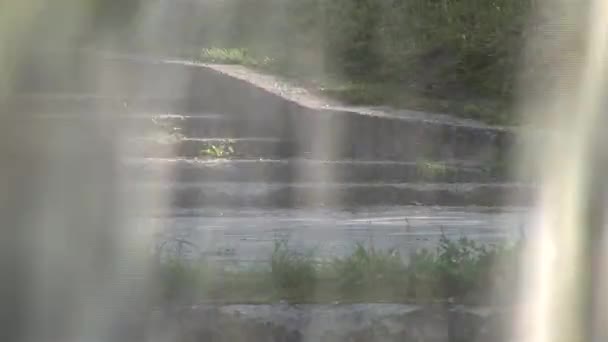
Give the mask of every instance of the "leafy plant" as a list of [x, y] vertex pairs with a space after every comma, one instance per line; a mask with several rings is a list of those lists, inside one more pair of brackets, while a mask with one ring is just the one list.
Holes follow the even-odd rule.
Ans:
[[274, 60], [267, 56], [260, 58], [255, 58], [249, 53], [247, 49], [241, 48], [222, 48], [214, 47], [212, 48], [206, 48], [202, 49], [199, 58], [200, 61], [208, 63], [227, 64], [234, 64], [250, 66], [263, 67], [273, 64]]
[[200, 293], [204, 288], [205, 274], [206, 273], [201, 263], [195, 263], [179, 258], [170, 258], [163, 261], [157, 271], [158, 273], [161, 294], [161, 298], [165, 301], [171, 303], [189, 303], [193, 302], [199, 297]]
[[215, 144], [210, 144], [205, 148], [200, 151], [199, 156], [201, 157], [224, 158], [232, 157], [235, 153], [235, 149], [232, 141], [228, 140]]
[[470, 291], [476, 289], [477, 281], [480, 277], [479, 274], [485, 271], [479, 266], [486, 266], [485, 259], [488, 259], [488, 250], [483, 246], [479, 246], [472, 240], [463, 237], [457, 241], [453, 241], [442, 235], [438, 249], [437, 266], [440, 290], [443, 297], [450, 298], [462, 298]]
[[298, 253], [288, 248], [288, 242], [284, 240], [280, 241], [276, 241], [274, 247], [270, 260], [272, 282], [278, 294], [281, 298], [294, 300], [299, 299], [310, 299], [314, 293], [317, 280], [317, 269], [313, 257], [311, 253]]
[[427, 161], [420, 161], [416, 163], [417, 170], [419, 175], [427, 179], [432, 180], [444, 176], [448, 173], [449, 169], [447, 165], [441, 162]]
[[240, 48], [227, 49], [225, 48], [217, 48], [206, 48], [202, 49], [200, 57], [201, 61], [206, 62], [212, 63], [231, 64], [246, 64], [248, 60], [247, 51], [246, 49]]
[[427, 299], [436, 298], [440, 294], [437, 292], [439, 281], [437, 269], [437, 258], [436, 254], [426, 249], [423, 249], [411, 254], [407, 268], [407, 282], [406, 293], [409, 298], [416, 298]]
[[290, 248], [286, 240], [276, 241], [269, 259], [269, 267], [239, 267], [229, 271], [222, 268], [211, 268], [202, 261], [189, 261], [177, 258], [168, 258], [159, 265], [159, 276], [162, 298], [165, 302], [189, 303], [204, 299], [239, 301], [250, 301], [255, 298], [266, 302], [279, 299], [295, 302], [329, 301], [344, 300], [355, 302], [382, 301], [399, 302], [413, 300], [450, 300], [458, 302], [474, 301], [479, 302], [485, 299], [511, 296], [517, 285], [521, 244], [503, 244], [496, 246], [483, 245], [466, 238], [451, 240], [443, 234], [435, 251], [424, 249], [412, 253], [406, 262], [396, 250], [379, 250], [372, 246], [357, 244], [352, 253], [344, 257], [331, 260], [324, 264], [315, 260], [312, 252], [303, 253]]
[[[404, 1], [396, 0], [260, 0], [253, 2], [246, 0], [223, 0], [209, 5], [199, 30], [205, 38], [200, 41], [201, 46], [215, 48], [204, 49], [198, 57], [204, 61], [270, 67], [271, 71], [301, 78], [329, 76], [342, 80], [347, 86], [353, 83], [366, 85], [328, 91], [354, 103], [367, 104], [381, 103], [409, 107], [413, 101], [418, 104], [415, 109], [440, 110], [439, 102], [445, 102], [450, 113], [483, 119], [495, 123], [510, 120], [503, 114], [508, 112], [518, 74], [516, 68], [521, 60], [520, 55], [528, 35], [527, 23], [535, 1], [529, 0], [443, 0], [439, 1], [419, 0]], [[530, 77], [542, 77], [541, 73], [531, 67], [524, 73]]]
[[[378, 290], [385, 291], [392, 291], [396, 289], [401, 278], [405, 270], [405, 266], [398, 251], [392, 249], [385, 251], [378, 250], [372, 246], [368, 248], [361, 243], [357, 244], [353, 253], [342, 259], [336, 259], [334, 262], [334, 267], [339, 283], [340, 290], [346, 297], [360, 296], [369, 294]], [[379, 284], [390, 285], [377, 288]]]
[[423, 250], [413, 254], [408, 265], [409, 294], [417, 298], [425, 298], [430, 297], [460, 300], [481, 298], [500, 288], [504, 291], [515, 286], [516, 276], [519, 267], [517, 258], [521, 249], [520, 244], [492, 246], [483, 245], [464, 237], [457, 240], [450, 240], [446, 235], [442, 233], [436, 253], [432, 253], [427, 250]]

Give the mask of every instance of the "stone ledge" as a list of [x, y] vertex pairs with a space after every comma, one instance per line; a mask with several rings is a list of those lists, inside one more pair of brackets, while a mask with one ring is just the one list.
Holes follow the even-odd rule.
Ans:
[[313, 341], [333, 342], [360, 341], [370, 342], [374, 341], [399, 342], [417, 341], [436, 342], [498, 342], [506, 340], [504, 328], [510, 315], [507, 310], [489, 307], [474, 307], [437, 305], [379, 304], [294, 305], [282, 304], [270, 305], [203, 305], [190, 307], [171, 314], [156, 312], [152, 321], [153, 328], [151, 332], [155, 337], [162, 333], [181, 337], [180, 341], [197, 342], [209, 341], [288, 342]]

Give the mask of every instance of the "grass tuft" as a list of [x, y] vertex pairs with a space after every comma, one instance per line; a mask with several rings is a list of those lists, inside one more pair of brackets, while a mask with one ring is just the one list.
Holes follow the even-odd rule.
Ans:
[[200, 53], [199, 60], [204, 63], [227, 64], [245, 65], [246, 66], [262, 67], [273, 63], [273, 61], [270, 57], [256, 58], [249, 53], [247, 49], [241, 48], [223, 48], [213, 47], [211, 48], [203, 48]]
[[287, 241], [275, 241], [274, 249], [270, 259], [271, 273], [272, 283], [277, 294], [281, 299], [296, 300], [305, 300], [311, 298], [314, 294], [317, 281], [317, 268], [312, 252], [304, 253], [299, 253], [289, 248]]
[[335, 260], [333, 267], [336, 273], [339, 291], [348, 299], [353, 300], [394, 295], [400, 291], [406, 270], [406, 266], [397, 250], [380, 251], [373, 247], [367, 247], [362, 244], [357, 244], [353, 253], [345, 258]]
[[516, 284], [519, 261], [520, 244], [491, 246], [479, 244], [469, 239], [450, 240], [443, 235], [435, 251], [424, 249], [415, 252], [406, 259], [396, 250], [381, 250], [358, 243], [351, 254], [325, 262], [318, 261], [312, 252], [303, 253], [290, 248], [288, 241], [276, 241], [267, 267], [248, 267], [229, 270], [219, 267], [212, 268], [202, 261], [190, 261], [174, 258], [162, 262], [159, 266], [161, 297], [165, 303], [194, 303], [202, 301], [215, 301], [237, 303], [265, 303], [283, 300], [295, 303], [327, 302], [399, 302], [424, 301], [446, 301], [478, 303], [498, 294], [506, 298], [512, 295]]

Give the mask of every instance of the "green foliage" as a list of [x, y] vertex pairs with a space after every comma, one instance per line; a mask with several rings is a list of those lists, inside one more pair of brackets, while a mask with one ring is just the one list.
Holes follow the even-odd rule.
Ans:
[[141, 10], [142, 4], [141, 0], [104, 0], [102, 1], [89, 1], [92, 3], [93, 7], [92, 13], [94, 14], [93, 19], [93, 26], [97, 29], [106, 29], [110, 28], [114, 30], [121, 26], [128, 26], [136, 17], [138, 11]]
[[419, 161], [416, 165], [418, 174], [426, 179], [431, 180], [444, 176], [450, 171], [448, 167], [445, 163], [432, 161]]
[[202, 49], [199, 59], [200, 61], [208, 63], [227, 64], [235, 64], [260, 67], [272, 64], [273, 60], [269, 57], [266, 56], [258, 59], [251, 56], [246, 49], [242, 48], [206, 48]]
[[201, 52], [201, 60], [205, 62], [227, 64], [247, 64], [248, 60], [246, 49], [235, 49], [213, 48], [204, 48]]
[[[394, 294], [399, 289], [405, 269], [402, 258], [396, 250], [381, 251], [374, 248], [373, 246], [368, 248], [361, 244], [357, 244], [354, 252], [350, 255], [342, 259], [336, 259], [333, 266], [339, 283], [339, 289], [345, 298], [355, 298], [372, 297], [378, 294], [378, 292], [385, 296]], [[379, 287], [380, 284], [384, 285]]]
[[[528, 16], [531, 12], [532, 0], [382, 0], [258, 0], [254, 2], [246, 0], [228, 0], [223, 2], [223, 13], [216, 3], [214, 14], [206, 22], [217, 24], [224, 17], [231, 33], [216, 39], [207, 38], [204, 46], [240, 46], [248, 49], [212, 49], [203, 53], [203, 60], [207, 59], [268, 67], [277, 72], [304, 78], [322, 75], [340, 79], [350, 89], [333, 91], [356, 104], [386, 104], [410, 106], [412, 97], [420, 109], [441, 110], [436, 105], [438, 101], [448, 102], [447, 110], [460, 115], [496, 122], [508, 120], [504, 115], [512, 98], [517, 75], [515, 71], [527, 33], [526, 26]], [[269, 57], [268, 63], [255, 62]], [[200, 31], [212, 32], [211, 26]]]
[[206, 147], [200, 151], [199, 155], [200, 157], [223, 158], [227, 158], [235, 155], [234, 141], [227, 140], [216, 144], [210, 144]]
[[487, 271], [487, 267], [491, 263], [487, 260], [490, 255], [485, 246], [478, 245], [472, 240], [462, 238], [456, 242], [448, 239], [443, 235], [440, 241], [438, 256], [436, 265], [439, 279], [439, 290], [442, 295], [448, 298], [461, 298], [471, 291], [480, 289], [478, 287], [481, 274]]
[[437, 298], [438, 294], [437, 287], [439, 280], [437, 269], [437, 256], [425, 248], [412, 254], [409, 261], [407, 272], [407, 288], [405, 289], [407, 297], [414, 298], [428, 299]]
[[190, 303], [200, 296], [200, 291], [204, 288], [205, 272], [200, 263], [189, 262], [179, 258], [173, 257], [164, 261], [158, 271], [159, 282], [161, 291], [161, 296], [164, 301], [174, 303]]
[[314, 259], [311, 253], [306, 254], [298, 253], [288, 248], [287, 241], [276, 241], [270, 261], [272, 283], [279, 296], [284, 299], [298, 300], [304, 300], [307, 298], [311, 298], [314, 293], [317, 280], [317, 271]]
[[474, 241], [463, 237], [455, 242], [442, 235], [436, 253], [423, 250], [412, 255], [408, 268], [410, 296], [418, 298], [450, 298], [459, 300], [476, 299], [470, 297], [485, 297], [499, 290], [504, 294], [506, 290], [513, 289], [516, 285], [516, 275], [519, 269], [518, 260], [520, 249], [520, 244], [495, 246], [491, 247], [478, 244]]
[[201, 261], [190, 261], [174, 258], [161, 262], [159, 271], [162, 299], [166, 302], [188, 303], [203, 300], [215, 300], [237, 302], [287, 300], [293, 302], [320, 302], [341, 301], [358, 302], [381, 301], [404, 302], [415, 300], [451, 300], [457, 302], [481, 302], [491, 297], [511, 296], [518, 282], [520, 244], [494, 246], [480, 245], [469, 239], [451, 240], [442, 235], [436, 251], [420, 250], [410, 255], [407, 261], [395, 250], [384, 251], [358, 243], [351, 254], [323, 263], [315, 259], [312, 253], [301, 253], [291, 249], [286, 241], [276, 241], [270, 259], [269, 268], [240, 268], [230, 271], [220, 268], [211, 268]]

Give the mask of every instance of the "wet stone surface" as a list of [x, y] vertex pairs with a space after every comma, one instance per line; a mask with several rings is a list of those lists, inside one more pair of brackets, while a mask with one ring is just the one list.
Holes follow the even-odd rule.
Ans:
[[300, 342], [304, 341], [341, 342], [397, 341], [459, 342], [471, 341], [486, 342], [498, 342], [506, 340], [500, 326], [506, 323], [506, 310], [499, 308], [479, 308], [451, 307], [443, 305], [361, 304], [347, 305], [297, 305], [276, 304], [272, 305], [201, 305], [182, 309], [176, 314], [158, 312], [154, 315], [152, 329], [155, 335], [186, 342], [238, 341], [259, 342]]
[[238, 210], [216, 209], [174, 211], [172, 215], [141, 218], [138, 223], [144, 227], [153, 227], [159, 231], [158, 239], [163, 241], [179, 238], [192, 243], [186, 252], [191, 257], [202, 256], [206, 258], [226, 262], [267, 262], [275, 241], [288, 240], [291, 247], [304, 251], [313, 251], [318, 258], [330, 258], [349, 254], [357, 243], [361, 243], [384, 249], [396, 248], [404, 256], [418, 249], [424, 248], [435, 249], [442, 233], [452, 239], [465, 237], [489, 244], [519, 238], [528, 212], [521, 209], [509, 209], [422, 207], [406, 207], [397, 207], [358, 209], [354, 211], [288, 209], [244, 209]]

